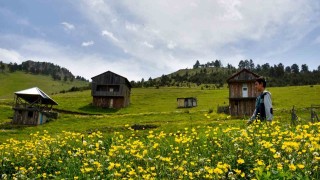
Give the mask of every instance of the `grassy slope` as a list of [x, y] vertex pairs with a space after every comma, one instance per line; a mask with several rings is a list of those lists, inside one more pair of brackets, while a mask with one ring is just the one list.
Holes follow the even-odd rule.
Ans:
[[[152, 89], [154, 88], [144, 89], [139, 88], [137, 89], [132, 89], [131, 104], [129, 107], [116, 111], [109, 111], [102, 109], [95, 109], [88, 105], [92, 102], [90, 91], [76, 92], [52, 95], [51, 97], [59, 103], [58, 108], [72, 111], [98, 113], [103, 115], [82, 115], [60, 114], [59, 118], [54, 121], [40, 126], [32, 127], [24, 127], [18, 128], [3, 124], [0, 127], [0, 142], [10, 137], [22, 139], [28, 138], [28, 134], [38, 131], [47, 130], [51, 133], [58, 133], [64, 130], [69, 131], [86, 132], [95, 130], [99, 130], [105, 133], [111, 133], [115, 131], [125, 131], [124, 125], [127, 124], [131, 125], [136, 124], [150, 124], [159, 126], [156, 131], [172, 132], [187, 127], [191, 127], [195, 126], [224, 124], [227, 126], [244, 126], [245, 121], [233, 120], [225, 120], [227, 116], [223, 115], [211, 114], [209, 118], [203, 116], [210, 109], [216, 110], [217, 104], [228, 104], [228, 89], [216, 90], [202, 90], [199, 88], [168, 88]], [[308, 86], [290, 87], [277, 87], [268, 89], [271, 91], [276, 115], [275, 120], [288, 121], [290, 118], [290, 110], [294, 104], [298, 110], [299, 116], [306, 120], [311, 117], [308, 110], [300, 110], [308, 107], [312, 104], [320, 104], [320, 98], [318, 95], [320, 91], [320, 85], [312, 87]], [[198, 107], [187, 109], [177, 109], [176, 97], [188, 97], [193, 96], [198, 97]], [[5, 113], [0, 113], [0, 122], [9, 122], [12, 115], [12, 111], [10, 106], [0, 101], [0, 111]]]
[[[190, 111], [209, 110], [209, 108], [213, 109], [219, 104], [229, 103], [227, 97], [228, 92], [226, 89], [218, 90], [200, 90], [200, 88], [161, 88], [157, 89], [153, 88], [134, 88], [132, 90], [131, 103], [129, 107], [116, 111], [117, 114], [132, 114], [141, 113], [164, 112], [168, 112], [183, 111], [186, 109], [176, 109], [177, 105], [176, 98], [181, 97], [197, 97], [198, 101], [198, 106], [194, 108], [190, 109]], [[85, 112], [90, 113], [110, 113], [110, 111], [103, 109], [93, 109], [88, 105], [92, 102], [91, 91], [84, 91], [82, 92], [76, 92], [63, 94], [59, 94], [52, 96], [59, 104], [58, 109], [67, 109], [73, 111]], [[115, 113], [116, 112], [111, 110], [111, 113]]]
[[[168, 77], [177, 76], [175, 75], [184, 76], [187, 72], [189, 76], [195, 75], [196, 73], [200, 73], [202, 71], [206, 70], [207, 74], [210, 74], [214, 72], [223, 73], [227, 73], [228, 70], [225, 68], [208, 67], [206, 68], [189, 69], [180, 69], [177, 71], [167, 75]], [[159, 78], [155, 78], [156, 80], [160, 80], [161, 77], [157, 77]]]
[[319, 97], [320, 91], [320, 85], [315, 85], [317, 86], [301, 86], [281, 87], [276, 87], [270, 88], [271, 94], [272, 92], [273, 102], [274, 106], [278, 109], [291, 109], [293, 105], [294, 106], [298, 108], [303, 108], [310, 107], [311, 104], [320, 104], [320, 95]]
[[[176, 97], [197, 97], [198, 101], [198, 106], [188, 110], [193, 111], [206, 111], [210, 109], [215, 109], [219, 105], [228, 105], [228, 90], [227, 88], [216, 90], [202, 90], [199, 88], [162, 88], [158, 89], [150, 88], [132, 88], [131, 105], [127, 108], [123, 108], [115, 113], [122, 114], [156, 112], [165, 112], [184, 111], [184, 109], [177, 109]], [[272, 95], [273, 103], [275, 110], [290, 110], [294, 106], [299, 109], [310, 107], [311, 104], [320, 104], [320, 86], [318, 85], [313, 87], [309, 86], [274, 87], [268, 89]], [[59, 103], [58, 109], [67, 109], [73, 111], [86, 112], [90, 113], [92, 110], [89, 105], [92, 102], [91, 91], [84, 91], [82, 92], [78, 92], [53, 95], [54, 99]], [[100, 110], [95, 110], [99, 113], [108, 113], [108, 111], [102, 109]]]
[[38, 87], [49, 95], [51, 94], [60, 92], [62, 90], [68, 90], [72, 87], [74, 86], [81, 87], [88, 85], [88, 82], [85, 82], [76, 80], [72, 82], [68, 81], [67, 82], [61, 81], [53, 81], [51, 77], [50, 76], [38, 75], [27, 74], [23, 72], [19, 71], [12, 73], [0, 73], [0, 99], [8, 99], [13, 98], [13, 94], [14, 92], [34, 87]]

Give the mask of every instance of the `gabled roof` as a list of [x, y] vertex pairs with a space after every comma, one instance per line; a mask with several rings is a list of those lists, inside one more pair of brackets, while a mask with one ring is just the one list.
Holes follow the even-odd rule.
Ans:
[[91, 79], [95, 79], [96, 77], [106, 74], [113, 74], [125, 79], [126, 82], [129, 87], [131, 88], [132, 86], [128, 79], [120, 75], [110, 71], [105, 71], [107, 72], [102, 73], [91, 78]]
[[40, 89], [38, 87], [34, 87], [32, 88], [16, 92], [14, 93], [19, 97], [30, 103], [33, 103], [39, 100], [41, 100], [41, 104], [58, 105], [58, 103], [57, 103], [52, 99], [45, 93]]
[[228, 82], [237, 76], [244, 72], [251, 74], [256, 78], [260, 77], [260, 76], [254, 73], [247, 69], [243, 69], [240, 71], [235, 73], [230, 77], [227, 79], [227, 83]]

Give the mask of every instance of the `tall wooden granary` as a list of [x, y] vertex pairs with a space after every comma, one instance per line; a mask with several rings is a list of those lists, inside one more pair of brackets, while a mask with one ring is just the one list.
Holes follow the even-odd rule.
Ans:
[[255, 89], [255, 88], [254, 84], [256, 79], [260, 76], [246, 69], [242, 69], [242, 70], [232, 75], [227, 81], [229, 88], [229, 105], [231, 117], [232, 116], [240, 117], [245, 116], [251, 116], [255, 109], [255, 102], [257, 95], [258, 97], [258, 93]]
[[92, 80], [92, 87], [93, 105], [98, 107], [111, 108], [119, 109], [120, 108], [127, 107], [130, 103], [131, 85], [127, 78], [124, 77], [110, 71], [108, 71], [91, 78]]

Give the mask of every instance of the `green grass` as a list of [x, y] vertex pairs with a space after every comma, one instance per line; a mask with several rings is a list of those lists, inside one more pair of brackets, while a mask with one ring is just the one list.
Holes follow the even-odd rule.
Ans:
[[[154, 131], [161, 131], [170, 132], [187, 127], [193, 127], [201, 125], [223, 124], [224, 126], [242, 125], [246, 122], [242, 120], [228, 120], [227, 115], [219, 114], [215, 113], [218, 105], [228, 105], [228, 88], [212, 90], [205, 89], [197, 88], [133, 88], [131, 95], [131, 103], [129, 107], [118, 110], [111, 110], [100, 108], [96, 108], [91, 106], [92, 99], [90, 91], [74, 92], [50, 95], [54, 100], [60, 104], [55, 108], [59, 109], [90, 114], [100, 114], [98, 115], [81, 115], [60, 113], [58, 119], [40, 126], [12, 126], [6, 122], [10, 122], [13, 115], [12, 106], [13, 99], [0, 100], [0, 134], [0, 143], [9, 138], [13, 138], [24, 139], [28, 138], [28, 134], [38, 131], [47, 130], [53, 134], [59, 133], [64, 130], [66, 131], [87, 132], [98, 130], [104, 133], [110, 134], [116, 131], [125, 131], [123, 128], [126, 123], [131, 126], [135, 124], [152, 125], [158, 126]], [[301, 120], [306, 121], [310, 120], [310, 112], [308, 108], [312, 104], [320, 104], [320, 98], [318, 95], [320, 91], [320, 85], [309, 87], [311, 86], [288, 87], [275, 87], [268, 89], [271, 91], [275, 112], [275, 119], [288, 122], [291, 118], [290, 111], [293, 105], [297, 110], [297, 114]], [[181, 97], [190, 97], [190, 96], [198, 98], [198, 106], [194, 108], [177, 108], [176, 98]], [[211, 108], [214, 113], [210, 114], [209, 117], [204, 116]]]
[[[53, 95], [54, 99], [59, 103], [58, 109], [66, 109], [72, 111], [99, 114], [133, 114], [146, 113], [179, 112], [183, 112], [187, 111], [192, 112], [204, 112], [213, 109], [216, 113], [217, 105], [228, 105], [228, 88], [212, 90], [197, 88], [162, 88], [158, 89], [152, 88], [133, 88], [132, 90], [131, 103], [129, 107], [118, 110], [110, 110], [99, 108], [95, 108], [90, 105], [92, 101], [91, 92], [89, 91], [78, 92]], [[273, 106], [277, 115], [289, 115], [291, 108], [292, 110], [293, 105], [298, 112], [305, 112], [309, 113], [307, 108], [308, 108], [313, 104], [320, 104], [320, 86], [301, 86], [279, 87], [267, 88], [272, 94]], [[187, 109], [177, 107], [176, 97], [196, 97], [198, 101], [198, 107]], [[304, 118], [308, 118], [307, 114]]]
[[319, 97], [320, 92], [320, 88], [319, 84], [314, 86], [300, 86], [280, 87], [273, 87], [269, 89], [272, 94], [273, 105], [278, 109], [290, 109], [294, 106], [297, 108], [303, 108], [310, 107], [311, 104], [320, 104], [320, 95]]
[[74, 82], [66, 81], [67, 82], [61, 81], [55, 81], [50, 77], [52, 76], [38, 75], [33, 75], [28, 73], [20, 72], [22, 71], [17, 71], [13, 73], [0, 73], [0, 86], [1, 84], [0, 93], [0, 99], [8, 99], [13, 98], [13, 94], [14, 92], [34, 87], [38, 87], [49, 95], [56, 93], [58, 93], [63, 90], [68, 90], [72, 87], [74, 86], [79, 87], [88, 86], [88, 82], [81, 81], [77, 80], [72, 81]]
[[[76, 114], [60, 113], [58, 119], [39, 126], [18, 126], [10, 124], [13, 114], [12, 108], [14, 87], [6, 87], [6, 91], [0, 91], [0, 146], [6, 157], [1, 161], [7, 165], [2, 167], [10, 177], [15, 176], [25, 178], [24, 173], [31, 178], [45, 178], [49, 177], [91, 179], [98, 176], [112, 178], [115, 173], [123, 168], [126, 172], [117, 174], [121, 176], [141, 178], [144, 176], [129, 176], [132, 169], [127, 166], [148, 168], [157, 170], [156, 176], [160, 179], [176, 179], [182, 177], [189, 178], [178, 171], [176, 167], [183, 168], [191, 172], [198, 172], [200, 179], [206, 177], [210, 178], [215, 167], [218, 168], [219, 162], [227, 163], [234, 170], [241, 169], [245, 177], [258, 177], [262, 179], [289, 179], [297, 175], [302, 179], [310, 176], [297, 166], [304, 164], [306, 171], [320, 172], [312, 166], [314, 152], [309, 147], [303, 145], [305, 141], [300, 141], [302, 136], [310, 138], [309, 144], [317, 144], [318, 125], [314, 124], [309, 126], [305, 125], [310, 119], [310, 104], [320, 104], [320, 85], [314, 86], [275, 87], [268, 89], [272, 94], [275, 117], [273, 121], [277, 124], [271, 126], [267, 124], [246, 126], [247, 116], [242, 119], [233, 119], [224, 114], [216, 114], [217, 105], [228, 105], [228, 96], [229, 92], [227, 88], [212, 90], [199, 87], [187, 88], [132, 88], [130, 107], [117, 110], [104, 109], [91, 106], [92, 99], [90, 90], [50, 95], [59, 105], [54, 108], [75, 112]], [[192, 108], [177, 108], [177, 97], [197, 97], [199, 106]], [[294, 105], [302, 126], [290, 127], [290, 110]], [[282, 159], [276, 159], [267, 142], [272, 142], [276, 151], [281, 153]], [[307, 151], [300, 156], [297, 151], [292, 151], [289, 143], [293, 144], [301, 142], [299, 152]], [[43, 82], [38, 82], [41, 86], [49, 88], [45, 93], [58, 91], [51, 85], [43, 85], [47, 77], [43, 77]], [[137, 131], [131, 131], [128, 126], [140, 125], [147, 128]], [[102, 174], [94, 165], [93, 160], [103, 165]], [[98, 131], [102, 133], [101, 139], [89, 139]], [[110, 167], [111, 162], [120, 163], [121, 168]], [[148, 158], [140, 159], [133, 155], [142, 155], [145, 151]], [[139, 150], [134, 154], [128, 154], [119, 147], [124, 147], [126, 151]], [[172, 164], [163, 165], [165, 158], [171, 158]], [[109, 153], [114, 148], [120, 148], [115, 151], [118, 156]], [[103, 144], [105, 149], [95, 148], [99, 143]], [[292, 166], [292, 158], [296, 169], [293, 173]], [[279, 165], [283, 165], [283, 171], [278, 171]], [[155, 143], [159, 144], [159, 148], [153, 148]], [[143, 146], [137, 146], [137, 142], [142, 142]], [[311, 174], [317, 180], [318, 174]], [[240, 164], [238, 160], [243, 160], [245, 164]], [[149, 161], [151, 157], [157, 161]], [[220, 180], [219, 176], [211, 176]], [[5, 95], [11, 88], [12, 92]], [[320, 117], [320, 109], [317, 109], [318, 114]], [[160, 135], [164, 133], [166, 134], [165, 138]], [[212, 109], [214, 113], [207, 113]], [[182, 143], [183, 139], [189, 143]], [[306, 161], [305, 155], [310, 158]], [[292, 140], [292, 134], [296, 134]], [[222, 174], [228, 174], [227, 170]], [[10, 138], [21, 140], [15, 141]], [[284, 145], [289, 146], [283, 149]], [[236, 176], [240, 178], [240, 173]], [[310, 133], [307, 137], [306, 132]], [[286, 144], [282, 143], [285, 139]]]
[[161, 88], [157, 89], [153, 88], [133, 88], [131, 94], [131, 102], [129, 107], [125, 108], [115, 111], [111, 111], [106, 109], [92, 108], [90, 104], [92, 103], [91, 91], [86, 91], [52, 95], [54, 96], [51, 97], [59, 103], [58, 109], [66, 109], [72, 111], [91, 113], [134, 114], [144, 113], [183, 112], [187, 110], [183, 108], [177, 108], [177, 98], [182, 97], [196, 97], [198, 101], [198, 106], [193, 108], [187, 109], [191, 112], [203, 111], [207, 111], [211, 108], [216, 108], [218, 104], [220, 105], [224, 105], [228, 104], [228, 93], [227, 89], [213, 90], [202, 90], [199, 88]]

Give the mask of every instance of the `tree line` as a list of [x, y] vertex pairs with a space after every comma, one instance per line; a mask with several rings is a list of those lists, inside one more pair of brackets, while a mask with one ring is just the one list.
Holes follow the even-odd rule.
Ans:
[[181, 87], [182, 86], [189, 86], [192, 84], [200, 85], [203, 84], [211, 84], [215, 88], [220, 88], [226, 83], [227, 79], [237, 72], [244, 68], [245, 68], [261, 76], [264, 76], [267, 80], [269, 87], [275, 86], [279, 87], [284, 86], [311, 85], [320, 84], [320, 64], [316, 70], [310, 70], [307, 64], [303, 64], [300, 66], [294, 63], [290, 66], [284, 66], [282, 63], [271, 65], [269, 63], [261, 64], [255, 64], [253, 60], [249, 59], [250, 60], [240, 60], [237, 67], [235, 67], [230, 64], [223, 66], [221, 60], [217, 60], [201, 64], [199, 60], [196, 61], [192, 69], [188, 69], [180, 70], [176, 72], [169, 75], [162, 75], [161, 77], [153, 79], [151, 77], [147, 80], [142, 79], [141, 81], [131, 81], [132, 87], [150, 87], [173, 86]]
[[74, 81], [74, 79], [80, 80], [83, 81], [88, 81], [83, 77], [79, 76], [75, 76], [67, 69], [63, 67], [61, 67], [52, 63], [46, 62], [37, 62], [30, 60], [26, 61], [21, 63], [22, 64], [12, 63], [6, 64], [1, 61], [0, 62], [0, 72], [4, 72], [7, 71], [11, 72], [20, 71], [37, 75], [39, 74], [44, 75], [50, 75], [53, 79], [54, 80]]

